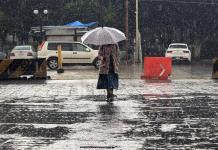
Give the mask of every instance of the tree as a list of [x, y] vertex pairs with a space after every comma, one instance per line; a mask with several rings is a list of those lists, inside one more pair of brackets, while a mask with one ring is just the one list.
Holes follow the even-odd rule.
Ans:
[[9, 31], [8, 24], [8, 19], [6, 15], [1, 11], [0, 12], [0, 32], [1, 46], [1, 51], [5, 50], [4, 49], [4, 47], [6, 40], [7, 35]]
[[156, 37], [161, 43], [162, 47], [166, 47], [172, 42], [183, 42], [187, 43], [191, 46], [192, 50], [193, 57], [198, 58], [200, 57], [200, 51], [202, 46], [206, 41], [211, 40], [215, 40], [218, 36], [217, 25], [218, 17], [216, 11], [218, 5], [195, 3], [180, 3], [176, 3], [176, 0], [174, 3], [162, 2], [153, 2], [143, 1], [140, 6], [141, 18], [141, 26], [140, 28], [144, 38], [146, 41], [145, 45], [150, 45]]

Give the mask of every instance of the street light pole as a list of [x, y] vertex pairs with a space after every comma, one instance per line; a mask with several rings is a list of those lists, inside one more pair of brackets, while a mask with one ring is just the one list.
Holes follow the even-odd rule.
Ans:
[[41, 15], [39, 16], [40, 22], [40, 44], [43, 40], [42, 35], [42, 16]]
[[42, 42], [43, 38], [42, 32], [43, 28], [41, 27], [43, 27], [42, 22], [43, 17], [42, 19], [43, 15], [47, 15], [48, 14], [48, 10], [44, 9], [45, 10], [36, 10], [38, 9], [34, 10], [33, 12], [35, 15], [39, 15], [40, 27], [40, 44]]

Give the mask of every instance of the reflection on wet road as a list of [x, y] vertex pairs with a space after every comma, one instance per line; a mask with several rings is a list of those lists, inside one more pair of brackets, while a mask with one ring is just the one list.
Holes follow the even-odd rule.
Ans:
[[120, 82], [120, 89], [114, 93], [118, 96], [112, 104], [105, 102], [105, 91], [95, 89], [97, 80], [65, 80], [60, 81], [51, 80], [40, 84], [17, 82], [16, 81], [9, 83], [6, 81], [0, 85], [0, 149], [23, 150], [29, 149], [42, 150], [59, 149], [57, 150], [96, 149], [132, 150], [141, 149], [216, 149], [218, 146], [218, 126], [217, 116], [218, 108], [217, 82], [210, 80], [176, 80], [169, 82], [149, 82], [141, 80], [131, 80], [127, 79]]
[[[173, 70], [172, 74], [170, 78], [173, 79], [211, 79], [212, 71], [212, 59], [210, 62], [210, 60], [205, 62], [201, 61], [195, 61], [190, 64], [186, 63], [173, 63]], [[98, 75], [98, 70], [94, 69], [94, 67], [92, 66], [66, 66], [65, 69], [65, 73], [63, 74], [59, 74], [58, 75], [56, 71], [48, 70], [48, 74], [52, 79], [59, 80], [66, 80], [91, 79], [95, 79]], [[144, 70], [143, 64], [139, 64], [125, 65], [124, 64], [120, 66], [120, 70], [119, 77], [122, 79], [140, 79], [140, 78], [143, 74], [143, 68]]]
[[205, 62], [196, 61], [191, 64], [175, 63], [173, 65], [172, 79], [211, 79], [212, 71], [212, 61], [206, 62]]

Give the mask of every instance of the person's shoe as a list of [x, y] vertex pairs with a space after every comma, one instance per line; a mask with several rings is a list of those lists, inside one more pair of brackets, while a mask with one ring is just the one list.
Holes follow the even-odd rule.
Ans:
[[112, 94], [113, 99], [114, 97], [118, 97], [116, 96], [118, 95]]
[[107, 102], [109, 102], [109, 103], [114, 101], [114, 98], [113, 97], [109, 97], [108, 99], [107, 97]]
[[111, 102], [114, 101], [114, 97], [113, 95], [110, 99]]

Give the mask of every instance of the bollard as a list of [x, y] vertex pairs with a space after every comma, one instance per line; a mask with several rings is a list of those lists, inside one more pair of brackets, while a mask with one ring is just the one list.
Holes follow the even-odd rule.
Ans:
[[57, 49], [58, 51], [58, 66], [57, 73], [64, 73], [64, 70], [62, 64], [62, 59], [63, 61], [62, 54], [62, 49], [61, 45], [58, 45]]

